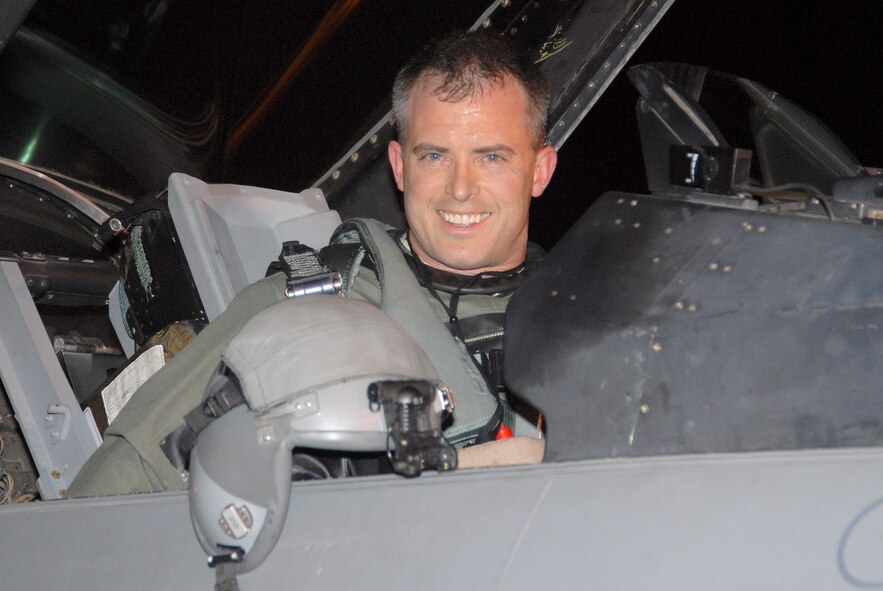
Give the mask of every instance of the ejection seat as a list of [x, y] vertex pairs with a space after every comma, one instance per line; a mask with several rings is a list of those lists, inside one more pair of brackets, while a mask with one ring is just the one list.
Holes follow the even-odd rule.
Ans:
[[[142, 232], [130, 232], [132, 259], [125, 287], [127, 302], [123, 301], [121, 285], [110, 296], [120, 304], [111, 307], [112, 322], [129, 355], [134, 351], [132, 324], [139, 324], [141, 340], [172, 322], [191, 319], [184, 316], [197, 316], [204, 322], [211, 322], [224, 311], [234, 296], [248, 285], [263, 277], [269, 263], [276, 259], [284, 241], [295, 240], [314, 248], [324, 247], [341, 220], [337, 212], [329, 209], [321, 190], [310, 188], [298, 194], [263, 188], [230, 184], [209, 184], [185, 174], [175, 173], [169, 177], [167, 205], [171, 220], [165, 231], [171, 234], [171, 244], [153, 238], [162, 234], [157, 223]], [[171, 292], [183, 292], [189, 287], [191, 293], [183, 294], [193, 302], [187, 311], [171, 311], [157, 300], [171, 297]], [[183, 267], [185, 278], [178, 273], [167, 279], [162, 294], [155, 298], [156, 283], [162, 282], [163, 265], [170, 262], [173, 267]], [[182, 260], [152, 259], [161, 245], [177, 250]], [[154, 220], [145, 220], [145, 227]]]

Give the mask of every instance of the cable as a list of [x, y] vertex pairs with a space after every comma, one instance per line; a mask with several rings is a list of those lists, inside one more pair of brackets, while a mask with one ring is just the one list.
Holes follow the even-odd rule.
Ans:
[[823, 194], [819, 189], [811, 185], [803, 183], [787, 183], [768, 187], [762, 187], [751, 185], [745, 185], [737, 188], [740, 190], [744, 190], [753, 194], [766, 195], [788, 191], [802, 191], [798, 195], [805, 197], [804, 193], [808, 193], [819, 200], [831, 221], [836, 221], [828, 197]]
[[3, 473], [0, 477], [0, 504], [8, 504], [12, 501], [12, 497], [15, 481], [11, 473]]

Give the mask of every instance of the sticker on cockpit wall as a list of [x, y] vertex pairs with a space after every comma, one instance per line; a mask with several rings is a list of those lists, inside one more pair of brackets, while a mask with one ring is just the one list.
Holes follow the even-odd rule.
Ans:
[[155, 345], [140, 355], [131, 363], [107, 386], [103, 389], [101, 393], [105, 408], [108, 425], [113, 421], [138, 388], [151, 376], [164, 366], [165, 362], [162, 345]]

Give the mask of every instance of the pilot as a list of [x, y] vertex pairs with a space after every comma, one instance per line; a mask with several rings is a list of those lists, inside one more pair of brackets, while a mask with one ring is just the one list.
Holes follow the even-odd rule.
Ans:
[[[426, 351], [444, 384], [454, 391], [457, 407], [444, 435], [459, 447], [493, 440], [502, 431], [514, 430], [516, 436], [537, 434], [538, 428], [510, 409], [502, 379], [502, 321], [508, 300], [542, 254], [528, 242], [529, 203], [544, 192], [555, 170], [558, 155], [544, 139], [549, 88], [540, 71], [500, 36], [484, 32], [456, 32], [427, 46], [401, 69], [393, 86], [393, 102], [399, 140], [390, 142], [387, 153], [395, 181], [403, 196], [408, 229], [398, 232], [369, 219], [345, 222], [319, 256], [321, 262], [342, 272], [344, 295], [376, 305], [400, 324]], [[189, 411], [198, 405], [225, 345], [259, 311], [285, 298], [285, 275], [275, 274], [248, 287], [188, 346], [140, 388], [105, 433], [105, 440], [82, 469], [67, 493], [73, 497], [180, 489], [187, 488], [187, 473], [169, 452], [169, 441]]]

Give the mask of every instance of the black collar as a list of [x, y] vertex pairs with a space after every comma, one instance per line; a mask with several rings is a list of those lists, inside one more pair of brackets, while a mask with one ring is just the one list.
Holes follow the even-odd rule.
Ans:
[[529, 274], [545, 254], [542, 248], [533, 243], [528, 242], [525, 260], [513, 269], [495, 272], [485, 272], [473, 275], [461, 274], [442, 270], [429, 266], [414, 255], [407, 231], [400, 231], [395, 240], [402, 250], [409, 265], [422, 285], [449, 293], [457, 293], [461, 295], [506, 295], [516, 290], [522, 285]]

